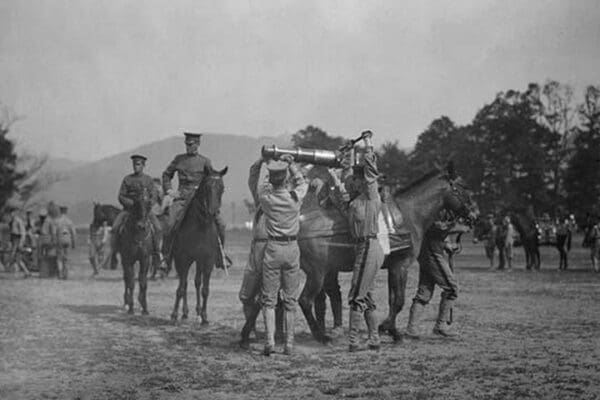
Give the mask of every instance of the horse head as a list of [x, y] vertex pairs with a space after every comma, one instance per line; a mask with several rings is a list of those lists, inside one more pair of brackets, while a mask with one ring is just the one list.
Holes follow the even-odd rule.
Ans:
[[134, 203], [132, 209], [132, 220], [135, 224], [136, 229], [143, 231], [147, 229], [148, 225], [148, 216], [150, 212], [152, 204], [150, 194], [146, 188], [143, 188], [134, 198]]
[[457, 175], [454, 168], [454, 164], [450, 161], [447, 166], [445, 174], [440, 177], [447, 182], [448, 187], [443, 196], [443, 208], [466, 220], [470, 224], [474, 223], [479, 217], [479, 212], [478, 207], [474, 200], [471, 192], [467, 187], [464, 181], [459, 177]]
[[217, 214], [221, 207], [222, 196], [224, 192], [223, 176], [227, 173], [229, 167], [226, 167], [220, 171], [215, 170], [210, 167], [205, 167], [205, 174], [202, 183], [194, 195], [201, 203], [204, 209], [203, 211], [207, 214], [213, 216]]

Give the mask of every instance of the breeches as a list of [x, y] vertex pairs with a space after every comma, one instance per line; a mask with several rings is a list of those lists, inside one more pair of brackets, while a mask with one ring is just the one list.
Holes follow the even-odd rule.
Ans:
[[367, 241], [359, 243], [356, 247], [356, 258], [354, 264], [350, 291], [348, 299], [351, 309], [363, 312], [367, 310], [375, 310], [376, 306], [372, 296], [375, 278], [377, 271], [381, 268], [384, 258], [383, 251], [377, 239], [368, 239]]
[[251, 245], [248, 261], [244, 271], [243, 279], [239, 293], [239, 298], [242, 303], [251, 303], [255, 301], [260, 291], [262, 280], [262, 265], [267, 241], [253, 241]]
[[435, 253], [431, 253], [419, 260], [419, 277], [417, 294], [413, 300], [427, 305], [432, 298], [435, 285], [438, 285], [446, 294], [447, 300], [453, 300], [457, 298], [458, 290], [458, 282], [446, 259], [443, 255]]
[[296, 307], [299, 294], [300, 284], [299, 248], [297, 242], [280, 242], [269, 240], [266, 245], [262, 266], [262, 297], [263, 307], [268, 308], [275, 308], [279, 292], [283, 305], [287, 311], [294, 311]]
[[485, 241], [484, 244], [484, 246], [487, 258], [493, 258], [495, 250], [495, 243], [492, 241]]

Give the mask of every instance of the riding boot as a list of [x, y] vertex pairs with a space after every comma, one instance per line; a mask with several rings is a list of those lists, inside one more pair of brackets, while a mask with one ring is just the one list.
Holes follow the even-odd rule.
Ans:
[[343, 325], [342, 318], [342, 299], [341, 294], [338, 290], [337, 294], [330, 294], [330, 302], [333, 316], [334, 324], [334, 329], [341, 329]]
[[452, 307], [455, 300], [448, 300], [446, 295], [443, 294], [440, 301], [438, 315], [435, 325], [433, 329], [433, 333], [442, 336], [447, 337], [451, 337], [458, 336], [458, 332], [452, 328], [451, 323], [450, 325], [451, 319]]
[[374, 310], [366, 310], [364, 313], [364, 317], [368, 330], [368, 345], [369, 349], [374, 350], [380, 350], [380, 340], [378, 330], [378, 320]]
[[266, 332], [266, 340], [263, 352], [263, 356], [270, 356], [274, 351], [275, 341], [274, 337], [275, 325], [275, 310], [272, 308], [263, 307], [263, 313]]
[[363, 316], [361, 311], [350, 309], [349, 326], [349, 351], [354, 352], [359, 350], [359, 346], [360, 326]]
[[407, 325], [406, 332], [407, 337], [414, 339], [419, 339], [419, 326], [420, 320], [425, 309], [425, 305], [417, 301], [413, 301], [410, 309], [409, 320]]
[[289, 355], [293, 355], [294, 340], [295, 318], [295, 311], [284, 311], [285, 332], [285, 337], [284, 354]]

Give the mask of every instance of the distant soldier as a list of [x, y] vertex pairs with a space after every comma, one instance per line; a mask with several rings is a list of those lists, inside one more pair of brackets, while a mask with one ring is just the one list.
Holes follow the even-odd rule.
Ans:
[[[145, 156], [136, 154], [131, 156], [133, 173], [126, 176], [123, 180], [121, 184], [118, 196], [119, 201], [124, 208], [118, 215], [112, 225], [112, 234], [111, 245], [112, 251], [116, 251], [121, 228], [129, 214], [130, 211], [136, 199], [145, 189], [150, 196], [150, 201], [155, 202], [158, 197], [158, 193], [151, 177], [143, 172], [147, 159]], [[151, 212], [147, 215], [152, 226], [152, 235], [155, 259], [158, 263], [162, 260], [161, 245], [161, 226], [155, 214]]]
[[490, 262], [490, 269], [494, 268], [494, 258], [496, 246], [497, 227], [496, 227], [494, 219], [494, 215], [491, 213], [487, 215], [487, 219], [483, 222], [484, 226], [483, 227], [482, 236], [485, 251], [486, 255]]
[[[211, 161], [206, 157], [198, 153], [198, 149], [200, 142], [201, 134], [191, 133], [184, 132], [185, 138], [186, 153], [177, 155], [166, 168], [162, 175], [162, 182], [165, 195], [166, 193], [167, 204], [171, 199], [172, 203], [169, 207], [169, 231], [165, 239], [166, 250], [170, 253], [170, 249], [173, 239], [173, 230], [183, 217], [182, 213], [187, 203], [203, 180], [207, 169], [212, 169]], [[216, 219], [217, 228], [219, 235], [220, 244], [224, 249], [225, 239], [225, 224], [220, 214], [217, 214]], [[178, 191], [173, 190], [171, 183], [175, 173], [177, 173], [179, 182]], [[228, 261], [224, 260], [218, 260], [223, 264]]]
[[67, 215], [68, 208], [65, 206], [59, 206], [60, 215], [56, 220], [56, 232], [57, 236], [56, 240], [58, 253], [57, 258], [59, 277], [66, 278], [66, 272], [68, 257], [68, 253], [69, 247], [75, 249], [76, 230], [74, 225], [70, 218]]
[[559, 266], [559, 270], [566, 270], [568, 267], [568, 252], [570, 251], [571, 243], [571, 224], [569, 218], [565, 218], [558, 221], [556, 229], [556, 246], [559, 252], [560, 257]]
[[[279, 293], [284, 306], [285, 323], [286, 333], [284, 353], [289, 355], [293, 352], [295, 315], [300, 285], [299, 247], [297, 241], [297, 236], [299, 229], [300, 208], [307, 191], [307, 185], [301, 172], [294, 163], [291, 155], [283, 155], [280, 161], [272, 161], [266, 166], [269, 172], [268, 181], [258, 186], [258, 199], [266, 218], [265, 225], [268, 239], [263, 260], [262, 277], [262, 299], [267, 338], [263, 354], [268, 357], [273, 351], [275, 343], [274, 339], [275, 323], [275, 308]], [[286, 186], [288, 174], [288, 169], [292, 178], [290, 191]]]
[[25, 245], [26, 233], [25, 224], [19, 215], [17, 206], [9, 205], [10, 219], [9, 223], [10, 237], [10, 260], [9, 265], [15, 268], [14, 272], [17, 273], [19, 269], [23, 271], [26, 277], [31, 275], [24, 263], [21, 256], [21, 251]]
[[457, 251], [457, 246], [449, 242], [448, 236], [455, 229], [455, 223], [446, 218], [446, 213], [442, 211], [439, 217], [426, 232], [421, 247], [418, 258], [419, 266], [419, 276], [417, 293], [411, 307], [406, 331], [408, 338], [419, 338], [419, 323], [426, 305], [430, 302], [436, 285], [440, 287], [442, 291], [436, 323], [433, 329], [433, 333], [442, 336], [450, 337], [458, 334], [451, 326], [451, 318], [453, 305], [458, 295], [458, 283], [451, 265], [445, 256], [450, 256]]
[[504, 246], [503, 245], [504, 253], [504, 258], [510, 271], [512, 268], [513, 252], [515, 231], [514, 227], [511, 221], [510, 216], [506, 215], [503, 220], [503, 224]]

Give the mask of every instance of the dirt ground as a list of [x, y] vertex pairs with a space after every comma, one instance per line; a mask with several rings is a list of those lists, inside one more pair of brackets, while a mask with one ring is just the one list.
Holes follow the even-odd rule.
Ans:
[[[330, 347], [315, 343], [301, 314], [297, 313], [297, 354], [289, 358], [279, 353], [269, 358], [261, 356], [262, 340], [255, 341], [250, 352], [236, 347], [243, 318], [238, 296], [249, 236], [237, 234], [228, 243], [237, 264], [228, 277], [218, 270], [213, 276], [209, 301], [209, 326], [200, 326], [194, 319], [176, 324], [169, 322], [177, 283], [173, 277], [150, 283], [148, 296], [150, 316], [127, 315], [122, 308], [123, 286], [120, 271], [102, 271], [100, 276], [92, 279], [84, 243], [74, 252], [68, 282], [42, 278], [16, 279], [10, 274], [0, 273], [0, 399], [219, 399], [294, 398], [453, 399], [508, 399], [519, 398], [600, 399], [600, 274], [589, 272], [588, 251], [579, 247], [580, 237], [571, 253], [571, 271], [557, 272], [557, 251], [544, 247], [542, 272], [525, 272], [522, 249], [516, 249], [516, 270], [502, 273], [489, 269], [481, 247], [466, 241], [465, 250], [455, 259], [461, 290], [453, 317], [462, 334], [459, 339], [445, 340], [431, 336], [437, 304], [430, 304], [421, 328], [426, 335], [420, 340], [394, 344], [386, 336], [381, 351], [348, 353], [346, 338], [338, 337]], [[387, 311], [386, 272], [382, 270], [377, 279], [376, 301], [381, 318]], [[415, 292], [417, 266], [410, 271], [407, 305]], [[408, 311], [407, 306], [398, 317], [398, 325], [404, 329]], [[349, 273], [340, 276], [345, 297], [349, 286]], [[188, 295], [192, 311], [196, 307], [192, 284]], [[347, 329], [347, 308], [343, 320]], [[262, 323], [258, 324], [259, 336], [263, 330]]]

